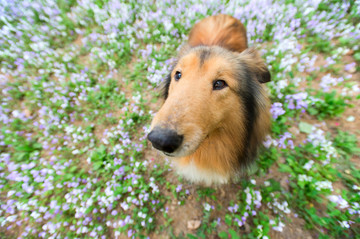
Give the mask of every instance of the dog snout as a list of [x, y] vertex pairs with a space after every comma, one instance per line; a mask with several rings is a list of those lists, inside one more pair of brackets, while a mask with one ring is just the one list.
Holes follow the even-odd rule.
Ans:
[[152, 143], [153, 147], [157, 149], [166, 153], [171, 153], [178, 149], [181, 144], [183, 140], [183, 135], [179, 135], [176, 131], [168, 129], [158, 128], [154, 128], [147, 136], [148, 140]]

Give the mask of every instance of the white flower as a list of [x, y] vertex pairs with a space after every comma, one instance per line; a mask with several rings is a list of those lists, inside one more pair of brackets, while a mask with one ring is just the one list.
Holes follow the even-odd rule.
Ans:
[[102, 140], [105, 145], [109, 144], [109, 141], [105, 138], [102, 139]]
[[139, 212], [138, 215], [138, 217], [146, 219], [144, 218], [146, 218], [146, 214], [142, 212]]
[[314, 161], [312, 160], [309, 161], [302, 167], [308, 171], [310, 170], [314, 163]]
[[33, 211], [30, 216], [34, 218], [35, 219], [36, 219], [42, 214], [37, 213], [39, 212]]
[[348, 222], [349, 221], [340, 221], [342, 222], [339, 221], [341, 227], [346, 228], [350, 228], [350, 226]]
[[72, 154], [74, 154], [75, 155], [80, 153], [81, 152], [77, 149], [73, 151], [72, 150]]
[[67, 62], [71, 60], [72, 58], [69, 54], [65, 54], [63, 57], [63, 61]]
[[211, 209], [211, 205], [207, 203], [203, 203], [205, 204], [203, 205], [205, 210], [208, 211], [212, 210]]
[[12, 195], [16, 193], [16, 191], [14, 190], [10, 190], [7, 194], [7, 196], [8, 198], [12, 196]]
[[317, 190], [319, 191], [323, 189], [330, 189], [330, 191], [333, 191], [332, 183], [329, 181], [318, 181], [320, 182], [316, 182], [315, 185]]
[[287, 201], [285, 201], [281, 203], [278, 202], [276, 198], [275, 197], [275, 202], [272, 204], [275, 206], [281, 211], [287, 214], [289, 214], [291, 212], [289, 208], [288, 209], [288, 205]]
[[282, 232], [285, 225], [286, 224], [283, 224], [280, 220], [279, 223], [277, 226], [273, 227], [273, 230], [277, 231]]
[[82, 227], [81, 233], [87, 233], [88, 232], [88, 228], [86, 227]]
[[129, 209], [129, 205], [124, 202], [120, 204], [121, 206], [125, 211]]
[[312, 181], [313, 178], [310, 176], [305, 175], [301, 174], [302, 175], [298, 175], [298, 180], [301, 181], [305, 181], [309, 182]]

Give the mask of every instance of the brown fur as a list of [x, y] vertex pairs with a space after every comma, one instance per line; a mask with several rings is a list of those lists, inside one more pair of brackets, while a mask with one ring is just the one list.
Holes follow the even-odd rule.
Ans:
[[[207, 18], [198, 23], [190, 33], [189, 42], [181, 51], [177, 62], [165, 83], [164, 92], [165, 102], [153, 120], [151, 128], [158, 127], [171, 129], [184, 136], [184, 140], [180, 148], [172, 155], [175, 159], [179, 168], [194, 164], [198, 172], [204, 171], [209, 174], [221, 175], [227, 181], [238, 174], [242, 168], [252, 162], [256, 156], [257, 149], [268, 132], [270, 127], [269, 99], [261, 83], [269, 81], [270, 75], [265, 65], [255, 50], [249, 49], [241, 53], [237, 53], [247, 47], [245, 30], [241, 23], [235, 25], [241, 28], [228, 27], [235, 21], [239, 21], [232, 17], [224, 15], [220, 15]], [[228, 86], [220, 90], [213, 90], [213, 82], [218, 79], [225, 80]], [[183, 74], [179, 81], [174, 80], [175, 71], [179, 71]], [[220, 183], [216, 180], [199, 179], [207, 184]], [[195, 39], [200, 39], [203, 46], [196, 46]], [[216, 46], [218, 42], [223, 47]], [[243, 35], [239, 36], [241, 29]], [[234, 34], [230, 29], [234, 29]]]
[[227, 15], [222, 14], [206, 18], [194, 25], [194, 26], [189, 35], [188, 44], [193, 47], [201, 45], [210, 46], [220, 46], [232, 51], [243, 52], [247, 47], [246, 30], [242, 23], [237, 19]]

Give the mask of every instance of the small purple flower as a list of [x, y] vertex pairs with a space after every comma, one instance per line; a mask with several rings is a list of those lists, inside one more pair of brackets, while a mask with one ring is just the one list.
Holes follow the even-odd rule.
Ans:
[[176, 192], [180, 192], [182, 189], [182, 185], [181, 184], [177, 186], [176, 191]]
[[354, 66], [355, 68], [356, 64], [357, 63], [353, 62], [351, 63], [350, 63], [346, 65], [345, 64], [344, 70], [346, 71], [350, 71]]
[[229, 206], [231, 207], [228, 207], [228, 210], [233, 213], [236, 213], [238, 211], [239, 207], [236, 203], [233, 207]]
[[129, 232], [127, 233], [129, 238], [133, 235], [133, 231], [131, 229], [127, 231]]
[[239, 227], [242, 227], [243, 226], [243, 222], [237, 219], [236, 221], [237, 221]]
[[63, 209], [65, 211], [69, 209], [70, 208], [68, 204], [63, 204], [62, 210]]
[[292, 135], [292, 134], [288, 132], [285, 132], [284, 134], [280, 136], [279, 140], [277, 140], [277, 147], [285, 149], [287, 147], [285, 142], [287, 142], [287, 144], [290, 148], [294, 148], [294, 144], [292, 140], [291, 141]]
[[277, 119], [279, 116], [284, 114], [285, 112], [285, 110], [283, 110], [282, 105], [283, 107], [282, 103], [278, 102], [274, 102], [276, 103], [273, 103], [271, 107], [270, 112], [272, 115], [273, 119]]
[[305, 92], [301, 92], [296, 94], [291, 95], [287, 95], [285, 98], [287, 103], [288, 103], [288, 108], [291, 109], [303, 109], [303, 110], [307, 108], [308, 107], [308, 103], [306, 101], [308, 94]]
[[40, 234], [39, 232], [39, 237], [45, 238], [44, 237], [46, 236], [46, 232], [41, 232]]
[[344, 199], [343, 199], [341, 195], [330, 195], [326, 197], [332, 202], [336, 204], [337, 204], [337, 205], [340, 209], [344, 209], [349, 207], [349, 206], [348, 202]]
[[126, 224], [127, 223], [123, 220], [121, 220], [118, 222], [120, 227], [124, 227]]
[[343, 77], [335, 78], [333, 77], [329, 74], [328, 74], [321, 78], [321, 80], [320, 85], [325, 92], [328, 92], [330, 90], [330, 86], [335, 86], [339, 83], [344, 81]]

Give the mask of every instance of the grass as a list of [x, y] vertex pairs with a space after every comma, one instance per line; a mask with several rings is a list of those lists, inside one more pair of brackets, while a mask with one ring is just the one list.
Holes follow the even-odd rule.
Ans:
[[[0, 238], [7, 238], [211, 238], [289, 238], [298, 236], [322, 238], [356, 238], [360, 233], [360, 194], [358, 114], [354, 113], [359, 106], [360, 92], [358, 83], [360, 54], [359, 1], [323, 1], [319, 3], [308, 1], [222, 1], [109, 1], [93, 0], [89, 1], [58, 0], [54, 1], [0, 1], [0, 90]], [[249, 45], [258, 48], [271, 71], [272, 79], [267, 85], [272, 103], [272, 130], [248, 176], [236, 183], [219, 188], [210, 188], [193, 185], [177, 177], [171, 168], [169, 159], [164, 159], [152, 151], [146, 139], [151, 119], [160, 105], [158, 86], [168, 73], [173, 59], [194, 23], [207, 16], [219, 13], [231, 14], [241, 20], [247, 28]], [[188, 220], [200, 221], [199, 228], [191, 229], [186, 227]]]

